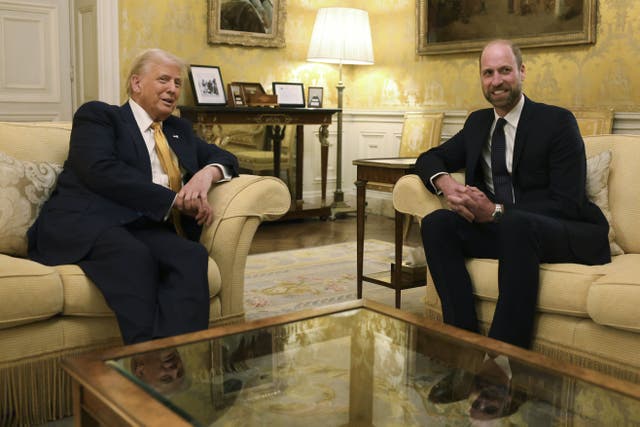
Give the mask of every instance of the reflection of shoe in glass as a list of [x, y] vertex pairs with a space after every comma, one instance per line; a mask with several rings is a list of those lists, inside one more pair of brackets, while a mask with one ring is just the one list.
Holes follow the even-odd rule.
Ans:
[[490, 420], [512, 415], [526, 399], [526, 395], [521, 392], [515, 392], [511, 386], [511, 381], [504, 371], [499, 368], [492, 359], [487, 360], [474, 380], [473, 389], [471, 396], [472, 402], [469, 412], [471, 418], [477, 420]]
[[241, 390], [243, 386], [243, 382], [241, 380], [232, 378], [232, 379], [225, 380], [223, 383], [223, 391], [225, 394], [233, 392], [236, 392]]
[[522, 392], [512, 390], [510, 387], [494, 385], [484, 389], [478, 393], [473, 395], [475, 398], [472, 403], [469, 412], [471, 418], [477, 420], [491, 420], [503, 417], [507, 417], [515, 413], [526, 400], [526, 394]]
[[437, 403], [442, 404], [451, 403], [467, 399], [471, 391], [473, 380], [472, 375], [461, 369], [455, 369], [436, 384], [431, 389], [428, 396], [428, 400], [433, 403]]

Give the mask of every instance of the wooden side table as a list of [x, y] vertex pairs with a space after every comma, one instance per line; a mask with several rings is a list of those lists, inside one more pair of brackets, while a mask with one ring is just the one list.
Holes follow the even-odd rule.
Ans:
[[[341, 110], [324, 108], [256, 107], [198, 106], [179, 106], [181, 117], [191, 121], [197, 134], [205, 140], [211, 143], [211, 138], [214, 126], [222, 124], [260, 124], [268, 126], [296, 125], [296, 150], [295, 187], [294, 202], [289, 212], [283, 216], [280, 220], [302, 218], [316, 216], [327, 219], [331, 214], [330, 204], [326, 202], [327, 168], [329, 144], [325, 137], [328, 133], [328, 127], [332, 121], [332, 116]], [[303, 164], [304, 152], [303, 125], [321, 125], [318, 134], [321, 146], [321, 199], [320, 206], [305, 205], [303, 199]], [[280, 165], [281, 141], [283, 135], [277, 136], [270, 130], [269, 136], [275, 136], [272, 140], [272, 148], [274, 155], [274, 175], [279, 177]]]
[[401, 308], [401, 290], [423, 286], [426, 282], [426, 277], [421, 281], [417, 282], [409, 278], [405, 279], [402, 273], [403, 225], [404, 217], [402, 213], [395, 211], [395, 261], [393, 270], [376, 273], [364, 276], [363, 271], [365, 218], [366, 182], [371, 181], [379, 183], [394, 184], [404, 175], [412, 173], [416, 158], [375, 158], [354, 160], [353, 165], [357, 166], [357, 180], [355, 184], [357, 191], [357, 298], [362, 298], [363, 281], [369, 282], [384, 286], [395, 290], [395, 308]]

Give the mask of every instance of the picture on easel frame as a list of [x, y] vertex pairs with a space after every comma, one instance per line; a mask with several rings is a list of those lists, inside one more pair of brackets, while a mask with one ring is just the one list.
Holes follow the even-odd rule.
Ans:
[[220, 69], [218, 66], [190, 65], [189, 70], [189, 75], [195, 101], [199, 105], [226, 105], [227, 101]]
[[228, 83], [229, 100], [228, 104], [233, 107], [246, 106], [246, 101], [244, 91], [242, 85], [237, 83]]
[[284, 107], [305, 107], [305, 102], [304, 87], [302, 83], [276, 82], [272, 82], [273, 92], [278, 98], [278, 105]]
[[308, 89], [308, 108], [321, 108], [323, 103], [323, 87], [316, 87], [310, 86]]

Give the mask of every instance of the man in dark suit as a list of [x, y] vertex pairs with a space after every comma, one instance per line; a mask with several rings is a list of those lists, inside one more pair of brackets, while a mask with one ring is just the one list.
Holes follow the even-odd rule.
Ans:
[[152, 48], [136, 58], [128, 79], [129, 101], [122, 106], [113, 106], [98, 102], [90, 102], [80, 107], [74, 116], [68, 157], [51, 198], [45, 204], [29, 232], [29, 256], [36, 261], [49, 265], [74, 263], [79, 265], [100, 290], [115, 313], [125, 343], [133, 343], [207, 328], [209, 315], [208, 254], [198, 240], [202, 225], [212, 223], [212, 211], [206, 196], [212, 184], [237, 176], [238, 161], [232, 154], [196, 137], [189, 122], [171, 115], [177, 104], [183, 82], [185, 66], [181, 60], [167, 52]]
[[[499, 296], [489, 334], [493, 338], [526, 348], [531, 345], [539, 282], [539, 264], [566, 262], [589, 264], [609, 263], [608, 224], [600, 209], [587, 199], [585, 187], [586, 177], [585, 148], [575, 118], [568, 110], [531, 101], [521, 93], [526, 71], [519, 48], [506, 40], [495, 40], [485, 47], [480, 58], [480, 78], [484, 95], [494, 108], [476, 111], [469, 115], [461, 131], [443, 144], [424, 153], [417, 160], [416, 169], [428, 190], [445, 196], [450, 208], [434, 211], [422, 220], [422, 235], [428, 266], [441, 300], [444, 322], [477, 333], [478, 326], [471, 281], [465, 266], [465, 257], [492, 258], [499, 260], [498, 276]], [[447, 173], [465, 169], [465, 184], [458, 183]]]

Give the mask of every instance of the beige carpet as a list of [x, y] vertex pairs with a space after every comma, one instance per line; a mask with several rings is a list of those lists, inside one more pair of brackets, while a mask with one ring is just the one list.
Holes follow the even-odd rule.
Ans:
[[[356, 241], [331, 245], [286, 251], [273, 252], [248, 256], [245, 280], [245, 308], [248, 320], [277, 315], [356, 299]], [[388, 270], [394, 257], [394, 244], [377, 240], [365, 240], [364, 274]], [[424, 316], [424, 307], [425, 287], [403, 290], [400, 309]], [[380, 285], [364, 282], [363, 297], [392, 306], [395, 304], [395, 291]]]

